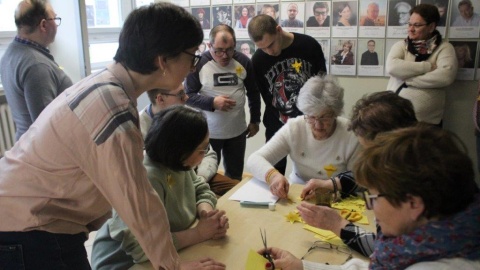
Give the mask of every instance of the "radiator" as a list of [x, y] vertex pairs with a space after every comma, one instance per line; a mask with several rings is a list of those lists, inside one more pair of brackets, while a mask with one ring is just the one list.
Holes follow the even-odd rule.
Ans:
[[9, 106], [5, 103], [0, 105], [0, 156], [3, 156], [5, 152], [13, 146], [15, 142], [15, 127], [12, 115]]

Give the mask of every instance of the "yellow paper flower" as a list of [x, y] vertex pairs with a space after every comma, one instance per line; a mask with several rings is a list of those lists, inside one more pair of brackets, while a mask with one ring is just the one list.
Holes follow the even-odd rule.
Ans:
[[236, 67], [236, 72], [237, 76], [240, 76], [244, 70], [241, 66], [237, 66], [239, 67]]
[[286, 220], [292, 224], [296, 222], [300, 222], [303, 223], [303, 221], [300, 216], [298, 212], [290, 212], [285, 216], [286, 218]]
[[300, 73], [300, 70], [302, 66], [302, 63], [301, 62], [297, 62], [297, 60], [295, 60], [295, 61], [291, 66], [295, 69], [297, 73]]
[[337, 171], [337, 169], [334, 165], [330, 164], [324, 166], [324, 170], [326, 171], [327, 175], [327, 177], [331, 178], [330, 177], [332, 176], [333, 172]]
[[170, 173], [169, 175], [168, 173], [167, 178], [167, 183], [170, 189], [171, 188], [172, 188], [175, 183], [175, 181]]

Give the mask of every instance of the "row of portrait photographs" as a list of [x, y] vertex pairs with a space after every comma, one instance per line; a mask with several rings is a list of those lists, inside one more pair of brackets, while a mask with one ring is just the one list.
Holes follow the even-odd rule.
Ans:
[[[325, 57], [327, 69], [327, 73], [336, 75], [353, 76], [388, 76], [385, 71], [385, 64], [387, 55], [394, 43], [404, 40], [393, 39], [317, 39], [322, 48]], [[458, 63], [457, 80], [473, 80], [480, 78], [480, 55], [478, 55], [480, 42], [463, 40], [450, 42], [454, 47]], [[236, 44], [236, 51], [242, 53], [251, 58], [256, 49], [254, 44], [251, 40], [239, 39]], [[204, 41], [199, 47], [197, 54], [201, 54], [208, 49], [208, 41]]]
[[203, 29], [208, 30], [219, 24], [226, 24], [239, 30], [238, 37], [248, 37], [246, 29], [251, 18], [258, 14], [266, 14], [271, 16], [283, 27], [292, 32], [306, 33], [314, 37], [374, 37], [403, 38], [407, 35], [409, 19], [409, 10], [417, 4], [422, 3], [433, 4], [437, 6], [441, 17], [437, 28], [442, 35], [446, 37], [447, 25], [450, 25], [448, 36], [452, 38], [478, 38], [480, 31], [480, 16], [474, 10], [480, 10], [480, 1], [462, 0], [380, 0], [338, 1], [283, 2], [270, 3], [192, 7], [188, 9], [200, 22]]

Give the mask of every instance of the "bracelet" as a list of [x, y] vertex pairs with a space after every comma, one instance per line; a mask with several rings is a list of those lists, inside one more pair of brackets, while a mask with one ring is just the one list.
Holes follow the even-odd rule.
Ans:
[[334, 200], [336, 201], [337, 199], [337, 193], [338, 189], [337, 184], [335, 178], [336, 177], [331, 177], [330, 180], [332, 181], [333, 185]]
[[280, 171], [276, 170], [278, 169], [273, 168], [269, 170], [266, 175], [265, 179], [268, 185], [269, 184], [270, 186], [270, 179], [273, 174]]

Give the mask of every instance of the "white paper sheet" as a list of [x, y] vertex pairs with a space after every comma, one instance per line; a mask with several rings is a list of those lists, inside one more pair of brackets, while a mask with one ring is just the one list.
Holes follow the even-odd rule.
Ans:
[[269, 203], [270, 202], [275, 203], [278, 199], [278, 197], [274, 195], [270, 192], [268, 184], [253, 177], [251, 180], [238, 189], [235, 193], [230, 196], [229, 200], [243, 201], [258, 202], [265, 202]]

